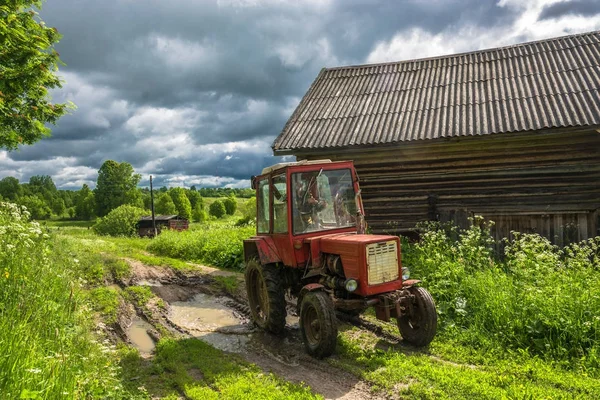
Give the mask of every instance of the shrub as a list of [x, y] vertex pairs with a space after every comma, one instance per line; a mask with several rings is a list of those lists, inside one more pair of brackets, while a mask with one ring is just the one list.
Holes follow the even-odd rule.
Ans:
[[255, 197], [252, 197], [245, 202], [241, 208], [241, 210], [243, 217], [249, 221], [252, 220], [256, 220], [256, 210], [257, 206]]
[[133, 236], [137, 234], [137, 230], [136, 227], [139, 220], [146, 212], [145, 210], [128, 205], [122, 205], [111, 211], [104, 217], [98, 220], [93, 227], [94, 231], [101, 235], [118, 236]]
[[223, 200], [223, 201], [227, 215], [233, 215], [237, 209], [237, 203], [235, 198], [233, 197], [228, 197]]
[[226, 213], [226, 209], [224, 204], [221, 200], [217, 200], [211, 204], [209, 208], [209, 213], [210, 215], [215, 217], [216, 218], [222, 218]]

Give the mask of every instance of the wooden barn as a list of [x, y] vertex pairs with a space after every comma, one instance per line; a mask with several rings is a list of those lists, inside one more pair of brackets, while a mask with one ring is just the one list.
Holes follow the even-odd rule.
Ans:
[[462, 226], [468, 225], [468, 216], [481, 215], [496, 222], [496, 238], [508, 237], [511, 230], [540, 233], [560, 245], [600, 234], [600, 32], [591, 32], [510, 46], [447, 56], [379, 64], [322, 69], [273, 145], [274, 155], [294, 155], [299, 159], [354, 160], [360, 177], [367, 220], [374, 232], [409, 233], [419, 221], [432, 220], [453, 221]]
[[[155, 217], [155, 223], [158, 235], [164, 229], [170, 229], [180, 231], [189, 229], [189, 221], [176, 215], [160, 215]], [[138, 222], [138, 231], [140, 237], [153, 237], [153, 231], [152, 216], [143, 216]]]

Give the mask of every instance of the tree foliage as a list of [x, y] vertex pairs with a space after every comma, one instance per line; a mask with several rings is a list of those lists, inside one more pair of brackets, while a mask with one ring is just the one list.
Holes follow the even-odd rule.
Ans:
[[235, 212], [237, 208], [237, 203], [235, 198], [233, 197], [228, 197], [223, 200], [223, 203], [225, 207], [227, 215], [233, 215]]
[[82, 188], [77, 195], [75, 207], [75, 216], [79, 219], [86, 220], [90, 220], [95, 214], [95, 201], [93, 192], [90, 189], [87, 184], [84, 184]]
[[4, 177], [0, 182], [0, 194], [4, 199], [12, 201], [16, 201], [21, 195], [22, 197], [23, 191], [21, 185], [19, 184], [19, 180], [13, 177]]
[[226, 215], [226, 209], [224, 204], [221, 200], [217, 200], [211, 204], [209, 208], [209, 214], [217, 218], [221, 218]]
[[120, 163], [113, 160], [108, 160], [103, 163], [98, 173], [97, 184], [94, 193], [96, 201], [96, 211], [98, 216], [105, 216], [112, 210], [122, 205], [126, 204], [133, 205], [139, 208], [143, 207], [143, 202], [140, 191], [135, 188], [141, 179], [141, 175], [135, 173], [133, 168], [130, 163], [124, 162]]
[[256, 218], [257, 212], [257, 208], [256, 197], [252, 197], [245, 202], [241, 208], [242, 215], [249, 220], [255, 220]]
[[194, 223], [195, 222], [204, 222], [208, 220], [208, 215], [203, 206], [199, 203], [197, 203], [195, 209], [194, 207], [192, 215]]
[[133, 236], [137, 234], [137, 224], [140, 218], [147, 213], [145, 210], [129, 205], [122, 205], [112, 210], [104, 217], [97, 221], [93, 228], [98, 234], [114, 236]]
[[192, 217], [192, 211], [191, 204], [186, 194], [186, 190], [178, 187], [170, 189], [170, 194], [174, 204], [177, 210], [177, 214], [181, 217], [190, 220]]
[[60, 35], [55, 28], [47, 28], [34, 9], [41, 8], [42, 0], [4, 0], [0, 6], [0, 147], [12, 150], [23, 144], [32, 144], [51, 133], [46, 123], [54, 124], [72, 105], [52, 103], [48, 90], [61, 87], [61, 82], [56, 73], [60, 62], [59, 55], [53, 47], [60, 39]]
[[202, 207], [204, 207], [204, 201], [203, 199], [197, 191], [190, 189], [185, 191], [186, 194], [190, 202], [191, 206], [193, 210], [195, 209], [197, 204], [198, 204]]
[[51, 210], [43, 199], [37, 195], [30, 195], [28, 196], [24, 196], [19, 199], [19, 204], [25, 206], [29, 212], [32, 219], [37, 220], [50, 218], [51, 214]]
[[177, 214], [177, 210], [173, 201], [169, 193], [160, 193], [155, 203], [155, 213], [159, 215], [172, 215]]

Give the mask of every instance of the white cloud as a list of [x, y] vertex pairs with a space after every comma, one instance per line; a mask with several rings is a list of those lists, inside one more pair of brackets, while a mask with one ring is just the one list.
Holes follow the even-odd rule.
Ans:
[[23, 183], [27, 182], [32, 175], [46, 175], [50, 174], [57, 188], [80, 188], [84, 183], [93, 187], [97, 178], [97, 170], [90, 167], [78, 165], [78, 160], [74, 157], [56, 157], [48, 160], [26, 161], [16, 161], [11, 159], [6, 151], [0, 151], [0, 178], [10, 176], [17, 178]]
[[131, 132], [139, 136], [145, 136], [149, 134], [154, 134], [162, 136], [170, 136], [176, 134], [188, 132], [195, 128], [202, 113], [197, 110], [190, 108], [172, 109], [156, 107], [142, 107], [137, 109], [135, 113], [125, 124], [125, 128]]
[[204, 39], [200, 42], [190, 41], [175, 37], [169, 37], [157, 34], [153, 34], [147, 39], [150, 43], [152, 52], [168, 66], [176, 70], [191, 68], [209, 63], [216, 59], [218, 52], [217, 47], [210, 40]]
[[548, 38], [600, 29], [600, 19], [569, 15], [557, 19], [537, 21], [543, 7], [559, 0], [535, 0], [523, 2], [522, 0], [502, 0], [497, 4], [501, 7], [511, 8], [519, 12], [520, 16], [510, 25], [489, 28], [466, 25], [458, 29], [451, 27], [436, 34], [417, 28], [406, 31], [399, 32], [390, 40], [377, 43], [366, 59], [368, 63], [388, 62], [445, 55], [514, 44], [526, 41], [539, 40]]

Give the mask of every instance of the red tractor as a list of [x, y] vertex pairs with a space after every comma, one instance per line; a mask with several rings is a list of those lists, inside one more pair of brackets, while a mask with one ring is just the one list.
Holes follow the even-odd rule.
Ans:
[[316, 357], [326, 357], [334, 352], [337, 339], [336, 309], [355, 315], [373, 306], [378, 319], [388, 321], [395, 317], [401, 335], [406, 342], [416, 346], [427, 346], [436, 334], [437, 316], [434, 302], [428, 291], [417, 285], [420, 281], [408, 279], [408, 269], [402, 268], [400, 240], [397, 236], [365, 234], [364, 213], [356, 171], [351, 161], [334, 162], [322, 160], [278, 164], [264, 169], [259, 177], [252, 177], [252, 187], [256, 190], [257, 208], [257, 235], [244, 241], [246, 287], [252, 318], [259, 327], [276, 334], [283, 333], [286, 319], [286, 293], [296, 296], [300, 319], [300, 328], [307, 352]]

